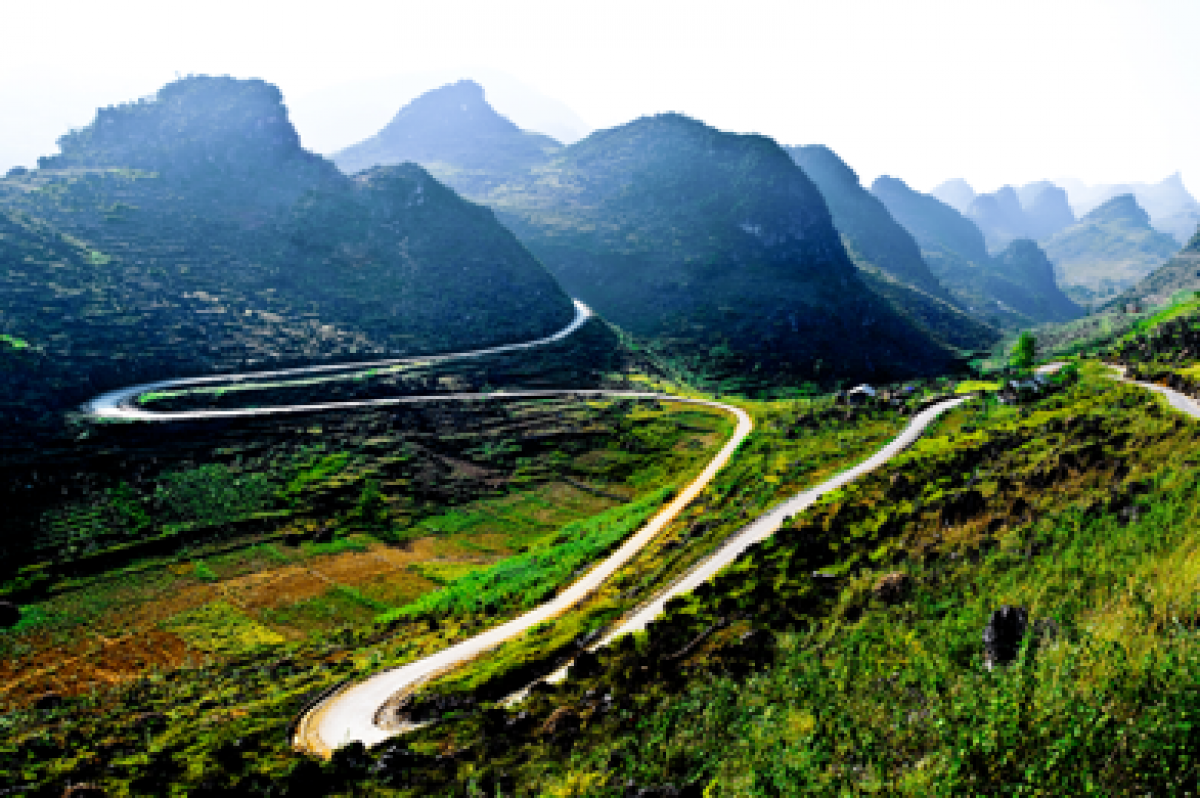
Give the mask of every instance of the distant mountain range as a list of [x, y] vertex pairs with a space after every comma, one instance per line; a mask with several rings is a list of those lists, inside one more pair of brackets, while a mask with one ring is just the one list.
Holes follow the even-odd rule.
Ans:
[[39, 169], [0, 180], [6, 270], [0, 272], [0, 331], [26, 340], [60, 367], [61, 384], [49, 403], [76, 402], [97, 388], [147, 377], [176, 376], [391, 353], [453, 351], [541, 337], [563, 327], [573, 316], [572, 304], [554, 279], [488, 210], [463, 200], [415, 164], [374, 169], [353, 179], [342, 175], [332, 163], [301, 148], [276, 88], [260, 81], [197, 77], [166, 85], [153, 99], [99, 110], [93, 123], [60, 139], [61, 154], [42, 159]]
[[1180, 248], [1174, 238], [1151, 227], [1150, 217], [1139, 205], [1132, 193], [1114, 197], [1091, 211], [1075, 224], [1057, 233], [1044, 244], [1045, 250], [1055, 265], [1061, 281], [1071, 293], [1081, 299], [1104, 300], [1128, 288], [1168, 260]]
[[[1064, 321], [1081, 315], [1082, 311], [1064, 294], [1056, 283], [1052, 267], [1038, 247], [1030, 239], [1014, 238], [996, 257], [989, 253], [984, 235], [973, 221], [936, 197], [913, 190], [898, 178], [886, 177], [877, 178], [870, 191], [880, 199], [891, 215], [912, 234], [931, 270], [972, 312], [996, 325], [1005, 327], [1024, 326], [1047, 321]], [[1014, 195], [997, 201], [1001, 207], [1015, 199]]]
[[1055, 182], [1067, 190], [1077, 214], [1082, 216], [1116, 196], [1124, 194], [1132, 194], [1143, 209], [1148, 213], [1154, 228], [1173, 236], [1180, 245], [1190, 240], [1200, 225], [1200, 203], [1187, 191], [1178, 172], [1155, 184], [1139, 183], [1088, 185], [1073, 179], [1060, 179]]
[[[426, 94], [402, 109], [392, 124], [370, 141], [401, 140], [409, 144], [389, 150], [390, 158], [416, 158], [433, 173], [477, 202], [487, 203], [568, 289], [617, 324], [698, 369], [724, 375], [750, 375], [761, 383], [833, 378], [869, 378], [931, 372], [951, 362], [955, 351], [866, 286], [847, 256], [820, 192], [779, 146], [764, 137], [728, 135], [680, 115], [660, 115], [594, 134], [560, 151], [548, 146], [534, 153], [527, 136], [490, 109], [478, 87], [456, 84]], [[932, 295], [945, 292], [917, 259], [888, 261], [891, 269], [915, 268], [905, 279], [923, 280]], [[991, 332], [960, 313], [979, 344]], [[359, 165], [348, 156], [362, 151], [357, 146], [337, 155], [338, 163]], [[448, 118], [459, 128], [451, 133], [444, 128]]]
[[846, 250], [869, 286], [935, 337], [962, 349], [977, 349], [989, 347], [1000, 335], [996, 329], [980, 321], [963, 309], [929, 269], [914, 238], [893, 219], [882, 202], [863, 187], [854, 171], [827, 146], [786, 147], [793, 159], [816, 184], [827, 204]]
[[932, 191], [932, 195], [973, 221], [983, 233], [989, 250], [996, 254], [1016, 238], [1028, 238], [1038, 241], [1044, 240], [1075, 222], [1075, 216], [1069, 204], [1066, 191], [1046, 181], [1030, 184], [1019, 189], [1007, 186], [988, 194], [976, 194], [965, 180], [955, 179], [940, 185]]
[[[1007, 186], [989, 195], [977, 195], [967, 182], [959, 178], [945, 181], [930, 193], [980, 225], [993, 251], [1003, 246], [1015, 230], [1020, 229], [1021, 235], [1043, 241], [1116, 196], [1130, 193], [1148, 214], [1155, 229], [1173, 236], [1180, 245], [1189, 240], [1200, 225], [1200, 204], [1187, 190], [1177, 173], [1156, 184], [1139, 183], [1088, 185], [1070, 177], [1052, 181], [1039, 181], [1015, 188]], [[974, 207], [977, 200], [987, 197], [981, 205]], [[1012, 203], [1012, 192], [1016, 193], [1017, 203]]]

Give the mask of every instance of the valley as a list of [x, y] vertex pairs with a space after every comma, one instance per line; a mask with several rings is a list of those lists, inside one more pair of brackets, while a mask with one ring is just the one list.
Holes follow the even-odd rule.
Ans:
[[93, 122], [62, 135], [57, 152], [0, 180], [0, 795], [388, 795], [1179, 794], [1195, 783], [1197, 644], [1200, 304], [1194, 259], [1200, 233], [1177, 246], [1193, 202], [1180, 181], [1090, 188], [1060, 179], [978, 193], [961, 179], [924, 193], [887, 174], [867, 182], [828, 145], [784, 146], [766, 135], [729, 132], [679, 112], [649, 114], [564, 144], [511, 123], [473, 80], [454, 81], [408, 101], [378, 133], [326, 157], [304, 148], [280, 89], [262, 80], [188, 75], [137, 101], [97, 109]]

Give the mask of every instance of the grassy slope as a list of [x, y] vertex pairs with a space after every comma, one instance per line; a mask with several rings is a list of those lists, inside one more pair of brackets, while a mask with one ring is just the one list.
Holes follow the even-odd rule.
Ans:
[[[198, 655], [180, 650], [164, 676], [153, 675], [127, 686], [102, 687], [95, 694], [68, 700], [62, 709], [11, 710], [2, 720], [11, 733], [0, 751], [3, 771], [53, 789], [67, 778], [100, 780], [117, 794], [152, 792], [159, 783], [211, 784], [248, 791], [286, 788], [290, 772], [298, 790], [311, 789], [311, 767], [289, 752], [283, 728], [305, 696], [348, 676], [359, 677], [387, 664], [406, 661], [489, 624], [515, 610], [437, 614], [401, 624], [372, 625], [379, 603], [388, 597], [352, 580], [284, 612], [282, 608], [243, 609], [216, 616], [190, 613], [146, 641], [151, 650], [127, 652], [128, 658], [148, 661], [165, 652], [168, 633], [193, 643], [209, 633], [213, 640], [232, 640], [232, 649], [211, 653], [211, 664], [173, 669]], [[755, 406], [764, 435], [746, 449], [748, 459], [727, 474], [657, 547], [630, 567], [611, 594], [600, 597], [604, 602], [634, 602], [674, 576], [738, 523], [737, 515], [712, 523], [711, 507], [731, 505], [748, 514], [876, 448], [894, 432], [897, 420], [882, 416], [843, 421], [822, 405], [780, 403]], [[276, 543], [258, 544], [226, 555], [197, 556], [161, 565], [164, 576], [245, 599], [245, 580], [258, 572], [301, 565], [329, 574], [351, 557], [364, 558], [378, 551], [369, 539], [350, 536], [339, 551], [288, 549]], [[636, 441], [640, 470], [622, 473], [621, 464], [584, 457], [580, 469], [613, 468], [649, 489], [672, 479], [670, 471], [656, 471], [651, 463], [663, 461], [659, 445], [651, 445], [667, 431], [655, 419], [659, 411], [641, 411], [621, 449], [627, 452]], [[465, 559], [476, 557], [469, 521], [458, 543], [440, 556], [463, 564], [418, 565], [406, 583], [412, 587], [449, 582], [470, 570]], [[706, 414], [688, 410], [663, 415], [683, 420], [672, 435], [695, 435], [698, 430], [713, 430]], [[95, 596], [103, 615], [106, 578], [79, 584], [75, 597]], [[462, 507], [459, 521], [508, 512], [497, 504]], [[696, 462], [706, 449], [686, 444], [676, 448], [676, 463]], [[117, 593], [148, 581], [144, 573], [116, 580]], [[65, 733], [76, 743], [67, 751], [53, 755], [49, 749]], [[237, 643], [271, 642], [268, 632], [282, 634], [289, 641], [250, 649]], [[329, 430], [335, 419], [318, 417], [310, 421]], [[297, 639], [289, 629], [310, 629], [307, 639]], [[425, 522], [442, 529], [450, 515]], [[703, 431], [699, 439], [715, 444], [721, 439]], [[357, 539], [366, 552], [346, 551]], [[604, 489], [621, 490], [610, 478]], [[163, 583], [166, 595], [180, 591]], [[493, 538], [474, 535], [481, 543]]]
[[[1004, 791], [1022, 785], [1057, 792], [1167, 792], [1194, 781], [1194, 693], [1200, 660], [1190, 629], [1200, 609], [1187, 586], [1200, 570], [1194, 542], [1197, 427], [1136, 389], [1117, 385], [1091, 370], [1079, 384], [1028, 409], [976, 405], [958, 412], [900, 461], [827, 501], [692, 598], [674, 603], [673, 613], [560, 687], [543, 690], [519, 709], [527, 715], [485, 714], [426, 731], [397, 748], [426, 781], [417, 794], [453, 789], [445, 774], [426, 770], [420, 752], [458, 750], [455, 779], [560, 794], [591, 794], [627, 785], [694, 784], [730, 795], [883, 790], [914, 794]], [[982, 668], [979, 635], [988, 613], [1003, 603], [1027, 605], [1035, 618], [1054, 618], [1060, 632], [1025, 663], [989, 673]], [[874, 597], [874, 580], [895, 569], [911, 576], [911, 593], [890, 605]], [[328, 771], [344, 778], [355, 771], [349, 754]], [[842, 577], [815, 580], [815, 569]]]

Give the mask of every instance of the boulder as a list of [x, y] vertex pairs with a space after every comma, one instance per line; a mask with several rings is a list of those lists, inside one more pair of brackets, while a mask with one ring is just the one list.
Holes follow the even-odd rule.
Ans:
[[898, 571], [889, 573], [879, 578], [873, 586], [873, 595], [883, 603], [891, 605], [902, 601], [908, 594], [911, 588], [912, 580], [909, 575]]
[[982, 634], [986, 666], [989, 670], [998, 665], [1007, 665], [1015, 660], [1029, 625], [1028, 612], [1025, 608], [1004, 605], [991, 614]]
[[104, 790], [95, 785], [87, 783], [81, 783], [72, 785], [67, 787], [63, 794], [63, 798], [104, 798], [107, 794]]
[[38, 710], [49, 710], [59, 708], [63, 703], [63, 696], [57, 692], [49, 691], [38, 696], [34, 701], [34, 707]]
[[546, 735], [551, 735], [576, 730], [579, 724], [579, 717], [576, 711], [570, 706], [560, 706], [550, 715], [541, 727], [541, 734]]

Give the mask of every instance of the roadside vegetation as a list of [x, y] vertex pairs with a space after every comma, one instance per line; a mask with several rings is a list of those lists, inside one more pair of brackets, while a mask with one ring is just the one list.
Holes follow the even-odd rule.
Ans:
[[[291, 752], [286, 725], [312, 695], [334, 684], [416, 658], [513, 616], [587, 564], [582, 556], [569, 572], [563, 552], [601, 552], [629, 531], [707, 460], [733, 429], [722, 414], [688, 405], [558, 400], [309, 416], [292, 422], [251, 423], [205, 439], [210, 451], [240, 462], [240, 473], [271, 474], [270, 513], [254, 533], [191, 539], [186, 545], [152, 557], [132, 557], [91, 573], [77, 563], [35, 584], [20, 573], [10, 583], [24, 610], [21, 624], [0, 636], [7, 655], [4, 769], [32, 785], [96, 779], [117, 794], [144, 794], [167, 782], [193, 791], [205, 783], [253, 791], [310, 767]], [[750, 405], [764, 434], [744, 444], [745, 460], [723, 473], [710, 492], [589, 606], [538, 633], [495, 666], [457, 676], [494, 687], [552, 662], [538, 643], [544, 639], [566, 645], [676, 577], [737, 526], [775, 501], [860, 459], [890, 438], [905, 422], [900, 411], [836, 408], [829, 397]], [[142, 507], [151, 531], [165, 518], [152, 504], [159, 485], [190, 486], [203, 474], [221, 485], [234, 470], [197, 463], [189, 481], [170, 469], [104, 498], [104, 506]], [[362, 524], [364, 496], [382, 495], [389, 523], [376, 529]], [[80, 741], [110, 740], [52, 757], [39, 740], [61, 740], [63, 734]], [[483, 603], [453, 598], [486, 581], [491, 592]], [[738, 510], [712, 523], [711, 508], [728, 504]], [[259, 461], [252, 457], [257, 440], [275, 460]], [[231, 767], [227, 747], [237, 746], [242, 764]], [[280, 442], [299, 438], [291, 450]]]

